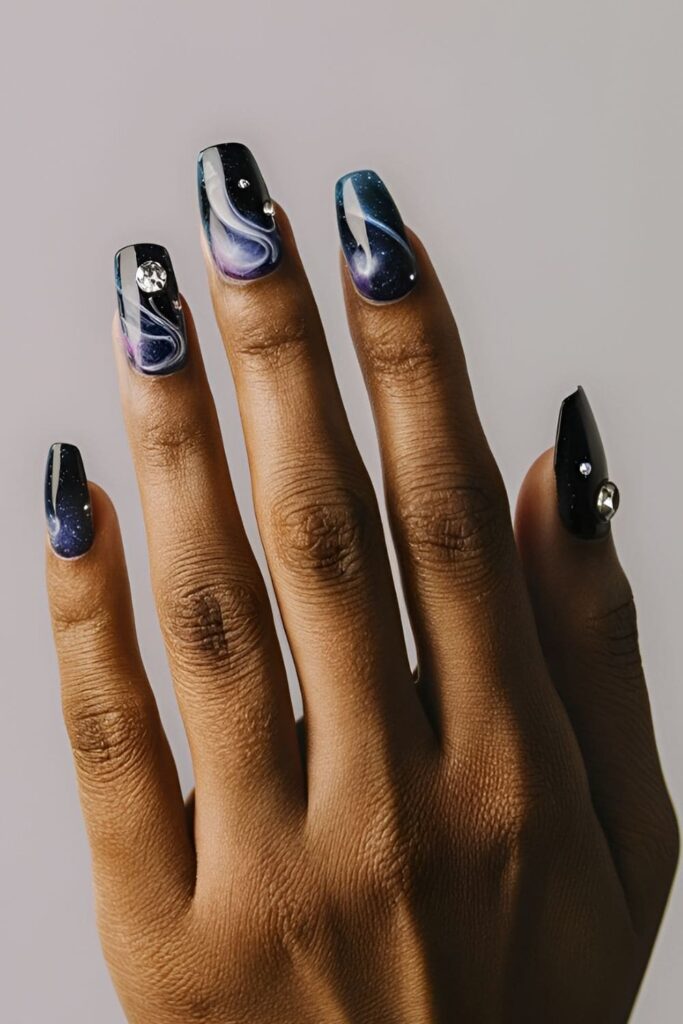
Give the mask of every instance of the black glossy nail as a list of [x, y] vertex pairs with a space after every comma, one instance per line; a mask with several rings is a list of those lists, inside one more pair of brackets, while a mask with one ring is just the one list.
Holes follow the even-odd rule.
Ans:
[[242, 143], [225, 143], [204, 149], [198, 157], [198, 186], [201, 217], [208, 244], [216, 267], [224, 277], [245, 281], [265, 276], [278, 266], [282, 253], [281, 239], [274, 216], [274, 207], [259, 167], [250, 150]]
[[64, 443], [54, 443], [49, 450], [45, 481], [45, 507], [48, 530], [52, 547], [57, 554], [65, 558], [74, 558], [87, 552], [92, 543], [94, 534], [92, 512], [88, 485], [80, 452], [75, 445]]
[[400, 214], [389, 192], [380, 177], [373, 170], [361, 170], [342, 176], [336, 184], [336, 204], [338, 225], [343, 251], [356, 287], [361, 294], [371, 300], [379, 302], [401, 299], [414, 287], [417, 277], [417, 263], [407, 238]]
[[163, 246], [152, 243], [140, 243], [122, 248], [115, 254], [115, 278], [122, 337], [131, 367], [144, 374], [154, 376], [168, 375], [182, 368], [187, 360], [187, 347], [185, 321], [173, 267], [168, 251]]
[[598, 428], [590, 405], [583, 388], [580, 387], [563, 401], [560, 411], [556, 440], [554, 465], [560, 516], [566, 527], [576, 536], [586, 539], [601, 538], [609, 532], [610, 522], [619, 505], [619, 492], [615, 484], [609, 480], [606, 457]]

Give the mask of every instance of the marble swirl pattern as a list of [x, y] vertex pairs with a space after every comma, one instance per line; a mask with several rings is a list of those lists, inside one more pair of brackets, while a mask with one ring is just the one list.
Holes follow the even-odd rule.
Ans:
[[266, 185], [256, 161], [248, 148], [241, 143], [227, 143], [209, 147], [201, 152], [198, 159], [198, 185], [200, 210], [204, 229], [211, 254], [218, 270], [224, 278], [246, 281], [261, 277], [273, 271], [279, 264], [282, 253], [281, 239], [272, 210], [272, 205]]
[[80, 452], [76, 446], [68, 443], [55, 443], [49, 449], [45, 479], [45, 511], [50, 542], [54, 551], [63, 558], [73, 558], [84, 554], [91, 546], [94, 534], [92, 512], [88, 484]]
[[400, 214], [388, 190], [380, 177], [373, 170], [359, 170], [343, 176], [337, 183], [336, 190], [337, 217], [342, 249], [357, 289], [364, 297], [377, 302], [392, 301], [402, 298], [414, 287], [417, 279], [416, 259], [408, 241]]
[[[115, 256], [115, 277], [122, 337], [130, 365], [140, 373], [153, 376], [169, 375], [182, 368], [187, 361], [187, 346], [185, 322], [172, 263], [169, 254], [163, 246], [152, 243], [142, 243], [122, 248]], [[143, 290], [138, 281], [138, 269], [155, 263], [164, 283], [151, 292]]]

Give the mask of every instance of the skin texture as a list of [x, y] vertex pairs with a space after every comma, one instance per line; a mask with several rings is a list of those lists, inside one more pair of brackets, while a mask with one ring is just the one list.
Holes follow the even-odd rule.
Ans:
[[522, 488], [513, 531], [505, 490], [479, 423], [455, 323], [423, 246], [411, 232], [419, 282], [401, 302], [373, 305], [358, 294], [343, 263], [342, 277], [351, 331], [374, 410], [384, 469], [385, 496], [418, 654], [417, 672], [408, 662], [375, 494], [349, 428], [315, 305], [284, 212], [276, 210], [284, 253], [277, 271], [245, 285], [224, 280], [206, 260], [216, 316], [237, 388], [260, 532], [304, 697], [304, 726], [297, 729], [265, 588], [241, 523], [190, 311], [186, 308], [188, 360], [181, 372], [152, 380], [131, 370], [114, 327], [123, 409], [140, 488], [158, 613], [192, 756], [197, 789], [185, 805], [138, 649], [115, 510], [102, 490], [91, 484], [95, 537], [88, 553], [68, 562], [47, 549], [47, 574], [66, 716], [90, 842], [102, 946], [127, 1018], [133, 1024], [249, 1021], [253, 1024], [492, 1022], [624, 1022], [628, 1017], [663, 913], [678, 855], [677, 827], [658, 760], [639, 654], [633, 601], [610, 536], [590, 543], [573, 537], [559, 521], [550, 451], [533, 464]]

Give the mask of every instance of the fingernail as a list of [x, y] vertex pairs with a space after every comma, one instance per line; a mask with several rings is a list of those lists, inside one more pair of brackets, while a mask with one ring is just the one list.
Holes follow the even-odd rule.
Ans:
[[79, 450], [75, 445], [64, 443], [54, 443], [49, 450], [45, 481], [45, 506], [48, 531], [53, 550], [63, 558], [74, 558], [87, 552], [92, 543], [94, 534], [92, 512], [87, 479]]
[[168, 375], [181, 369], [187, 361], [187, 347], [185, 321], [172, 263], [168, 252], [163, 246], [152, 243], [142, 243], [121, 248], [115, 255], [115, 279], [122, 336], [127, 356], [132, 367], [141, 373], [152, 376]]
[[560, 412], [556, 439], [554, 464], [560, 517], [566, 527], [576, 536], [586, 539], [601, 538], [609, 532], [610, 522], [619, 506], [619, 492], [615, 484], [609, 480], [606, 457], [597, 425], [583, 387], [579, 388], [563, 401]]
[[417, 263], [407, 238], [400, 214], [389, 192], [380, 177], [373, 170], [361, 170], [343, 176], [336, 184], [336, 209], [342, 248], [356, 287], [363, 296], [373, 301], [382, 302], [400, 299], [414, 287], [417, 277]]
[[255, 279], [271, 273], [279, 264], [282, 252], [281, 238], [274, 217], [274, 207], [257, 163], [249, 149], [241, 143], [226, 143], [204, 149], [198, 157], [198, 181], [200, 212], [209, 248], [218, 271], [227, 278], [245, 281]]

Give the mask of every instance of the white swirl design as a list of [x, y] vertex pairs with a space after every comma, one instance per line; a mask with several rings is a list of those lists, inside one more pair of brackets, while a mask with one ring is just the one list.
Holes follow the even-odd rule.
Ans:
[[[187, 345], [182, 323], [178, 326], [160, 312], [153, 298], [148, 299], [149, 309], [122, 295], [125, 309], [124, 339], [126, 343], [128, 357], [132, 364], [143, 373], [153, 375], [165, 375], [173, 372], [184, 364], [187, 352]], [[153, 352], [157, 353], [156, 358], [150, 358]], [[184, 316], [179, 310], [179, 317]]]
[[137, 282], [138, 261], [143, 258], [136, 246], [128, 246], [118, 253], [118, 269], [116, 283], [118, 294], [123, 338], [129, 360], [134, 368], [145, 374], [154, 375], [165, 375], [181, 368], [185, 361], [187, 353], [184, 318], [174, 286], [171, 292], [163, 293], [165, 313], [160, 309], [158, 303], [162, 296], [152, 294], [142, 297]]
[[368, 234], [367, 228], [370, 224], [383, 234], [394, 241], [408, 256], [411, 261], [413, 257], [412, 252], [404, 237], [385, 223], [379, 221], [368, 210], [364, 208], [353, 181], [349, 176], [343, 183], [342, 201], [347, 224], [350, 231], [358, 248], [353, 257], [355, 271], [367, 277], [371, 276], [376, 268], [376, 258], [372, 251]]
[[271, 227], [265, 228], [244, 217], [235, 206], [226, 190], [225, 175], [220, 154], [217, 148], [209, 148], [202, 156], [203, 183], [210, 210], [208, 230], [213, 256], [220, 271], [230, 277], [251, 278], [275, 265], [280, 258], [280, 240], [274, 220]]

